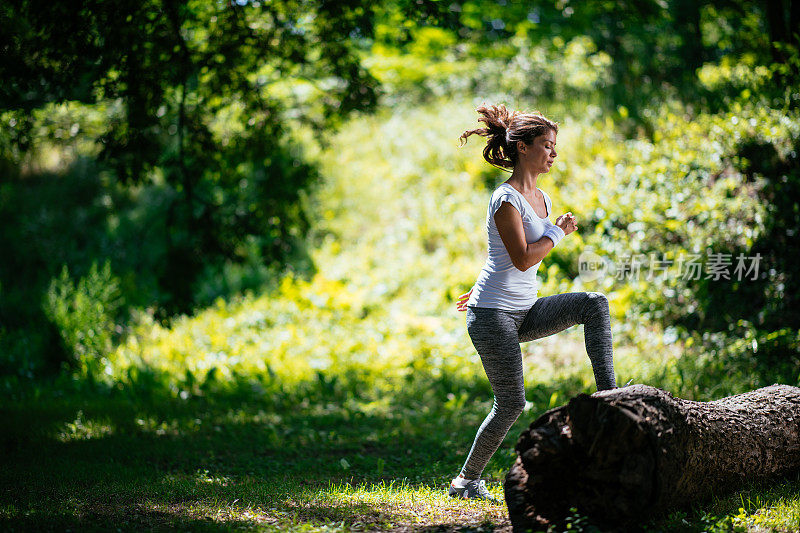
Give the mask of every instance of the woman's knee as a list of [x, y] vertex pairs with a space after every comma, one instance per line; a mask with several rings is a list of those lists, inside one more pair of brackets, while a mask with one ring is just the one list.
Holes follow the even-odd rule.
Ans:
[[587, 319], [588, 318], [600, 315], [609, 315], [609, 304], [607, 298], [603, 293], [597, 292], [586, 292], [585, 311]]
[[608, 302], [607, 298], [603, 293], [597, 292], [587, 292], [586, 294], [590, 301], [595, 302], [601, 305], [608, 306]]
[[498, 411], [501, 411], [506, 418], [513, 419], [512, 423], [519, 417], [524, 410], [526, 403], [524, 395], [522, 396], [511, 399], [507, 399], [502, 402], [498, 401]]

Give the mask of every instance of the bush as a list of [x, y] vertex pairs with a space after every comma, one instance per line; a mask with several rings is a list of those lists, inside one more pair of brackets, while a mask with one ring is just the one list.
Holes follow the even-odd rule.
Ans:
[[68, 361], [71, 367], [83, 377], [91, 378], [98, 375], [102, 368], [103, 359], [112, 349], [118, 314], [122, 304], [119, 281], [111, 271], [110, 264], [107, 259], [101, 269], [97, 268], [97, 261], [93, 262], [87, 275], [79, 279], [77, 283], [73, 283], [66, 265], [63, 266], [60, 276], [52, 279], [43, 299], [43, 310], [48, 319], [55, 325], [66, 350], [72, 356]]

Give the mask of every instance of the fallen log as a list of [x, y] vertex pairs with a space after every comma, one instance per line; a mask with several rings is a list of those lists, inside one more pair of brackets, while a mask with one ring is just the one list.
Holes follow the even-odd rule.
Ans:
[[514, 531], [525, 531], [561, 521], [573, 507], [599, 525], [620, 526], [707, 499], [712, 495], [734, 490], [746, 481], [768, 481], [800, 471], [800, 388], [783, 385], [776, 385], [711, 402], [697, 402], [676, 398], [666, 391], [645, 385], [633, 386], [577, 396], [566, 405], [549, 411], [537, 419], [521, 436], [516, 446], [517, 458], [504, 483], [505, 497]]

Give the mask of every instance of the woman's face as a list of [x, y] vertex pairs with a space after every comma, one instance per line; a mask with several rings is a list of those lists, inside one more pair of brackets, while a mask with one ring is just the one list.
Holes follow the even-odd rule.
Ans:
[[556, 132], [549, 128], [545, 134], [535, 137], [530, 145], [524, 145], [520, 140], [519, 152], [520, 158], [532, 173], [548, 173], [557, 155], [556, 150]]

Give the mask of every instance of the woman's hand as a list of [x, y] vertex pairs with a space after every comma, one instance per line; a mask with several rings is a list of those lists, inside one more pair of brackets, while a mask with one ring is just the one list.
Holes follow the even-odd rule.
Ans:
[[469, 299], [472, 292], [472, 288], [468, 293], [463, 294], [458, 297], [457, 306], [457, 311], [467, 311], [467, 302]]
[[574, 215], [570, 212], [560, 216], [556, 220], [555, 225], [562, 229], [565, 235], [567, 235], [577, 229], [576, 219]]

